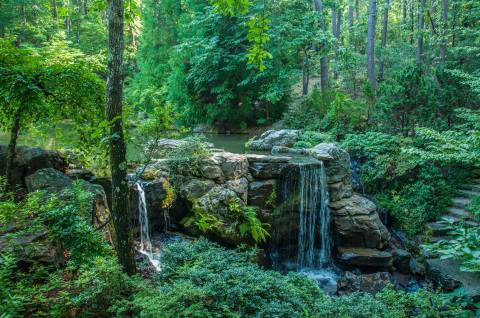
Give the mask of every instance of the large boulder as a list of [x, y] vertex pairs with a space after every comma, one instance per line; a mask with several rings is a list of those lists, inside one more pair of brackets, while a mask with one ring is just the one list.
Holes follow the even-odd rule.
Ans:
[[242, 177], [246, 177], [248, 173], [249, 163], [245, 155], [236, 154], [228, 152], [219, 152], [213, 154], [213, 158], [218, 164], [223, 174], [226, 179], [237, 179]]
[[31, 230], [23, 231], [16, 231], [19, 229], [12, 229], [15, 231], [2, 233], [0, 236], [0, 251], [11, 253], [15, 256], [16, 262], [21, 266], [28, 266], [37, 262], [48, 265], [58, 265], [63, 263], [63, 258], [59, 248], [52, 243], [48, 238], [45, 231], [41, 229], [39, 229], [33, 232]]
[[25, 178], [26, 187], [29, 192], [34, 192], [38, 190], [42, 190], [53, 193], [59, 193], [68, 186], [72, 184], [72, 179], [63, 173], [59, 171], [52, 168], [47, 168], [45, 169], [41, 169], [30, 175]]
[[350, 183], [350, 157], [348, 153], [337, 145], [333, 143], [321, 143], [310, 149], [308, 149], [308, 154], [316, 159], [320, 160], [324, 162], [326, 167], [326, 172], [328, 179], [328, 183], [346, 182]]
[[254, 150], [266, 151], [270, 151], [275, 146], [292, 147], [299, 138], [301, 134], [301, 130], [285, 129], [279, 130], [269, 130], [265, 132], [258, 138], [251, 141], [247, 143], [247, 148]]
[[254, 181], [249, 184], [248, 199], [248, 204], [254, 206], [265, 207], [267, 203], [277, 203], [275, 202], [269, 202], [270, 200], [275, 199], [274, 197], [276, 189], [277, 181], [274, 179], [270, 179], [268, 180]]
[[[64, 157], [57, 151], [49, 151], [38, 148], [21, 147], [17, 147], [13, 168], [13, 179], [16, 184], [23, 185], [25, 177], [41, 169], [48, 168], [52, 168], [64, 172], [67, 166], [67, 163]], [[0, 174], [4, 174], [6, 168], [7, 156], [7, 146], [3, 145], [0, 145]]]
[[191, 214], [182, 220], [182, 224], [189, 234], [196, 235], [204, 234], [215, 240], [225, 244], [235, 245], [245, 241], [238, 228], [238, 222], [242, 208], [245, 204], [234, 191], [222, 186], [215, 186], [204, 195], [194, 202]]
[[[73, 184], [73, 180], [63, 173], [53, 168], [47, 168], [45, 169], [41, 169], [30, 175], [25, 178], [26, 185], [29, 192], [44, 191], [48, 194], [55, 194], [65, 199], [69, 199], [69, 194], [64, 190]], [[77, 182], [81, 188], [92, 195], [92, 222], [95, 227], [103, 227], [106, 238], [111, 241], [113, 240], [112, 234], [113, 230], [110, 223], [110, 211], [109, 211], [107, 198], [104, 190], [102, 186], [97, 184], [93, 184], [80, 179]]]
[[363, 274], [357, 275], [347, 271], [337, 282], [337, 290], [339, 295], [343, 295], [350, 294], [356, 292], [364, 292], [373, 294], [381, 291], [391, 283], [392, 278], [389, 272], [380, 272], [369, 274]]
[[393, 264], [392, 254], [388, 252], [384, 251], [380, 251], [375, 249], [363, 248], [348, 248], [340, 247], [338, 250], [339, 253], [338, 256], [339, 261], [343, 264], [350, 267], [371, 268], [377, 268], [390, 269]]
[[390, 238], [390, 234], [381, 221], [376, 211], [376, 207], [374, 203], [364, 197], [356, 195], [330, 203], [330, 207], [333, 221], [334, 231], [340, 246], [351, 247], [360, 247], [385, 249]]

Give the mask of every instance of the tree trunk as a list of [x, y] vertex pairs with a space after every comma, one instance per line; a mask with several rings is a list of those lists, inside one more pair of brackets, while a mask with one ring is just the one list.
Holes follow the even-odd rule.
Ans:
[[68, 39], [70, 38], [72, 29], [72, 24], [70, 14], [70, 1], [68, 0], [66, 0], [64, 4], [66, 12], [65, 20], [66, 34]]
[[368, 62], [367, 69], [370, 86], [373, 91], [376, 89], [375, 66], [375, 44], [376, 22], [376, 0], [370, 0], [369, 5], [368, 28], [367, 58]]
[[354, 4], [353, 0], [351, 0], [349, 1], [348, 16], [348, 22], [349, 28], [353, 28], [354, 22]]
[[442, 33], [440, 47], [440, 60], [442, 65], [446, 64], [445, 63], [446, 55], [446, 49], [447, 51], [446, 44], [446, 37], [448, 22], [448, 0], [442, 0], [442, 4], [441, 2], [442, 8], [442, 26], [441, 31]]
[[414, 14], [414, 4], [412, 0], [410, 7], [410, 19], [411, 29], [410, 44], [413, 45], [414, 39], [414, 27], [415, 23]]
[[[335, 59], [337, 55], [338, 37], [337, 30], [338, 32], [338, 10], [336, 4], [334, 4], [332, 8], [332, 33], [335, 39], [335, 41], [333, 44], [335, 55]], [[336, 80], [338, 77], [335, 64], [333, 64], [333, 78]]]
[[307, 50], [306, 48], [304, 51], [303, 67], [302, 71], [303, 71], [302, 90], [302, 95], [305, 96], [308, 94], [309, 82], [309, 60]]
[[378, 80], [380, 83], [383, 79], [384, 65], [384, 51], [386, 47], [387, 41], [388, 22], [389, 6], [390, 2], [389, 0], [385, 0], [384, 14], [383, 17], [383, 25], [381, 37], [381, 53], [378, 74]]
[[6, 167], [5, 171], [6, 181], [7, 181], [5, 190], [10, 191], [14, 191], [16, 185], [13, 179], [13, 169], [14, 161], [16, 153], [16, 147], [18, 138], [18, 134], [20, 129], [21, 111], [21, 108], [18, 108], [15, 114], [12, 126], [10, 132], [10, 139], [7, 150]]
[[52, 13], [54, 21], [54, 25], [56, 32], [58, 29], [58, 15], [57, 0], [52, 0]]
[[[328, 61], [326, 56], [322, 56], [320, 59], [320, 67], [321, 79], [320, 77], [321, 87], [322, 93], [325, 93], [328, 88]], [[325, 23], [323, 15], [323, 1], [321, 0], [314, 0], [314, 7], [315, 11], [317, 11], [320, 16], [320, 27], [322, 31], [325, 31]]]
[[123, 4], [123, 0], [109, 0], [107, 13], [108, 21], [108, 30], [109, 34], [108, 43], [109, 52], [108, 57], [108, 68], [106, 98], [107, 104], [106, 110], [107, 120], [113, 122], [110, 131], [110, 161], [112, 180], [112, 214], [116, 237], [116, 248], [119, 261], [126, 273], [131, 274], [135, 273], [136, 269], [134, 257], [132, 228], [131, 224], [132, 220], [129, 207], [129, 189], [127, 179], [126, 147], [124, 137], [122, 114], [123, 74], [124, 26], [123, 17], [124, 11]]
[[423, 63], [424, 55], [424, 39], [423, 34], [425, 26], [425, 21], [424, 17], [425, 11], [426, 0], [420, 0], [419, 16], [418, 20], [419, 26], [419, 32], [417, 44], [417, 61], [420, 65], [421, 64]]
[[358, 21], [359, 19], [359, 15], [360, 7], [359, 0], [355, 0], [355, 20]]

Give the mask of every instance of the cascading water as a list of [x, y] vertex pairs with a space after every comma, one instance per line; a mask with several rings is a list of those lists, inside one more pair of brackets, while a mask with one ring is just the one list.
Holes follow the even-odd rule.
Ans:
[[140, 233], [140, 247], [139, 251], [146, 256], [157, 271], [161, 271], [160, 253], [154, 253], [152, 243], [150, 237], [150, 233], [148, 211], [147, 207], [145, 191], [142, 183], [137, 181], [136, 186], [139, 195], [138, 206], [139, 215]]
[[[282, 214], [284, 218], [278, 218], [278, 222], [284, 222], [290, 219], [282, 226], [289, 226], [287, 222], [293, 222], [292, 217], [298, 219], [298, 233], [296, 237], [287, 238], [282, 236], [278, 237], [281, 242], [279, 252], [287, 258], [280, 262], [276, 262], [278, 270], [282, 268], [289, 270], [294, 269], [316, 281], [327, 293], [336, 293], [337, 270], [331, 256], [332, 242], [330, 232], [330, 218], [328, 186], [326, 172], [323, 162], [315, 161], [303, 161], [298, 164], [297, 169], [289, 169], [282, 172], [281, 197]], [[287, 245], [295, 249], [296, 255], [291, 254], [282, 247]], [[296, 257], [295, 265], [290, 262]], [[278, 256], [276, 252], [271, 256]], [[290, 245], [292, 243], [297, 245]]]
[[331, 257], [330, 223], [329, 200], [327, 185], [326, 174], [323, 162], [320, 162], [320, 168], [307, 165], [300, 165], [300, 189], [299, 226], [297, 266], [298, 270], [322, 268], [328, 267], [332, 264]]

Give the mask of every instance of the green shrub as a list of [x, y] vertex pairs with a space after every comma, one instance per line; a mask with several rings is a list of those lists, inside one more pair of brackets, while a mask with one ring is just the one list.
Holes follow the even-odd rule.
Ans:
[[468, 210], [473, 214], [476, 219], [480, 221], [480, 196], [477, 196], [473, 198], [468, 207]]
[[191, 243], [178, 243], [166, 247], [163, 259], [164, 267], [158, 291], [154, 293], [147, 291], [136, 296], [134, 303], [137, 310], [142, 313], [142, 317], [286, 317], [307, 317], [313, 315], [316, 300], [323, 296], [320, 290], [310, 279], [294, 273], [285, 276], [277, 272], [263, 270], [250, 261], [254, 258], [254, 253], [230, 251], [202, 239]]
[[296, 148], [311, 148], [321, 143], [332, 142], [334, 141], [334, 137], [331, 135], [327, 133], [323, 133], [311, 131], [304, 131], [300, 136], [297, 142], [295, 143], [293, 147]]

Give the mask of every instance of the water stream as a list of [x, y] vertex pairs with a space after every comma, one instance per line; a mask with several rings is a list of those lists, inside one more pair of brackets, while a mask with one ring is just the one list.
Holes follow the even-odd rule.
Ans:
[[149, 220], [148, 213], [145, 191], [142, 183], [137, 181], [136, 186], [139, 195], [138, 204], [139, 217], [140, 231], [140, 245], [139, 252], [145, 255], [158, 272], [161, 270], [161, 265], [160, 252], [154, 250], [150, 236]]
[[297, 266], [299, 270], [305, 269], [324, 268], [331, 265], [331, 250], [330, 227], [330, 214], [328, 206], [329, 202], [325, 169], [322, 161], [319, 168], [303, 165], [300, 166], [300, 196], [298, 250]]

